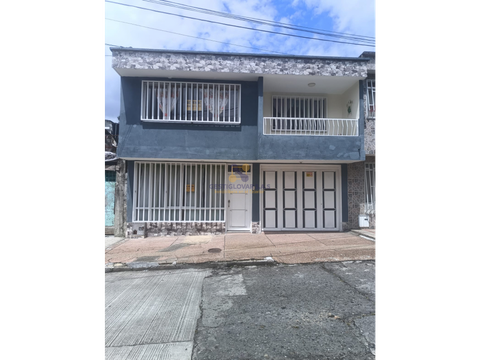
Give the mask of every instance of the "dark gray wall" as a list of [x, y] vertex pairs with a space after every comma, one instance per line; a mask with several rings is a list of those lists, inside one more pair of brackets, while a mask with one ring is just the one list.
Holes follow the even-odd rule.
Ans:
[[342, 222], [348, 222], [348, 181], [347, 164], [342, 164], [341, 167], [341, 175], [342, 197]]
[[126, 163], [127, 181], [126, 198], [127, 196], [127, 222], [132, 222], [133, 197], [133, 193], [134, 171], [134, 161], [127, 161]]
[[266, 136], [260, 135], [258, 141], [258, 159], [261, 160], [362, 160], [361, 151], [363, 150], [363, 136], [348, 137], [346, 136], [328, 136], [324, 137], [316, 136]]
[[259, 189], [260, 181], [260, 165], [259, 163], [255, 163], [253, 164], [252, 183], [255, 187], [255, 191], [253, 191], [252, 196], [252, 221], [255, 222], [259, 222], [260, 220], [260, 192], [259, 194], [260, 188]]

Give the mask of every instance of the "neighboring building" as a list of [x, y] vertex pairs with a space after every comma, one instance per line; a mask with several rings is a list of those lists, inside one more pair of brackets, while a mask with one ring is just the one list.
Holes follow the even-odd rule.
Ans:
[[365, 213], [369, 215], [369, 228], [375, 228], [375, 185], [376, 181], [375, 172], [375, 129], [376, 107], [375, 61], [375, 52], [364, 52], [361, 57], [371, 59], [367, 65], [367, 78], [364, 84], [365, 118], [366, 116], [365, 127], [365, 152], [366, 156], [365, 167]]
[[124, 215], [125, 197], [124, 193], [125, 181], [125, 176], [124, 161], [117, 158], [117, 148], [119, 124], [110, 120], [105, 120], [105, 234], [119, 236], [124, 236]]
[[355, 172], [356, 166], [365, 166], [365, 89], [371, 63], [369, 58], [290, 56], [117, 48], [112, 48], [113, 67], [121, 77], [121, 101], [118, 157], [126, 161], [127, 175], [127, 220], [131, 233], [138, 235], [221, 233], [227, 231], [340, 231], [359, 227], [360, 204], [354, 202], [359, 200], [359, 182], [350, 176], [350, 168]]
[[375, 228], [375, 142], [375, 125], [376, 103], [375, 70], [375, 52], [365, 52], [360, 55], [360, 58], [367, 59], [367, 77], [363, 82], [363, 101], [365, 105], [363, 112], [364, 119], [365, 161], [349, 164], [347, 168], [348, 178], [348, 200], [349, 204], [347, 228], [353, 228], [364, 227]]

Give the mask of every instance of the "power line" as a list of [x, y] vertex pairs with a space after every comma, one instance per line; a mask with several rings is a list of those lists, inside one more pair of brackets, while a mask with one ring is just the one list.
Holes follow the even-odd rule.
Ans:
[[[105, 46], [107, 46], [120, 47], [120, 46], [112, 44], [106, 43], [105, 42]], [[105, 54], [105, 56], [112, 56], [112, 54]]]
[[[288, 53], [279, 52], [273, 51], [257, 48], [225, 42], [209, 39], [183, 34], [165, 30], [156, 28], [149, 27], [132, 23], [117, 20], [108, 18], [104, 18], [107, 20], [131, 25], [148, 29], [164, 32], [173, 34], [183, 36], [199, 39], [206, 41], [209, 41], [219, 43], [246, 48], [263, 51], [265, 52], [282, 54], [284, 55], [288, 55]], [[114, 46], [116, 45], [111, 45]]]
[[184, 18], [206, 22], [229, 26], [244, 29], [280, 35], [302, 38], [310, 40], [314, 40], [331, 42], [347, 44], [356, 45], [361, 45], [371, 47], [375, 46], [370, 44], [365, 44], [345, 42], [333, 40], [307, 37], [299, 35], [281, 33], [273, 31], [257, 29], [236, 25], [218, 22], [210, 20], [201, 19], [177, 14], [161, 11], [137, 6], [133, 5], [120, 3], [108, 0], [104, 0], [107, 2], [123, 6], [131, 7], [136, 8], [143, 10], [155, 12]]
[[230, 18], [243, 21], [251, 22], [298, 31], [301, 31], [326, 36], [369, 42], [374, 43], [375, 39], [374, 37], [358, 35], [353, 34], [336, 32], [308, 27], [279, 22], [263, 19], [249, 17], [223, 12], [182, 4], [166, 0], [143, 0], [143, 1], [165, 6], [168, 6], [180, 9], [218, 16], [226, 18]]
[[184, 18], [189, 19], [201, 21], [211, 23], [223, 25], [237, 28], [250, 30], [267, 33], [278, 35], [288, 36], [312, 40], [322, 41], [362, 46], [375, 47], [375, 45], [358, 43], [347, 42], [334, 40], [326, 39], [313, 38], [299, 35], [291, 34], [286, 34], [273, 31], [266, 30], [260, 29], [255, 29], [247, 27], [208, 20], [191, 17], [177, 14], [170, 13], [162, 11], [156, 10], [140, 7], [133, 5], [119, 3], [108, 0], [104, 0], [107, 2], [123, 6], [131, 7], [136, 8], [143, 10], [155, 12]]

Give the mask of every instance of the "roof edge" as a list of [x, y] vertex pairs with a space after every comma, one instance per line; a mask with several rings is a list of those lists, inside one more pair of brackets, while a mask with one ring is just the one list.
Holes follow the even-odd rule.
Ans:
[[377, 54], [373, 51], [365, 51], [358, 57], [363, 58], [368, 58], [373, 59], [371, 58], [375, 59], [375, 55]]
[[163, 53], [185, 54], [196, 55], [208, 55], [231, 56], [239, 56], [262, 57], [284, 58], [307, 59], [329, 60], [344, 61], [349, 61], [366, 62], [370, 60], [369, 58], [355, 57], [320, 56], [294, 55], [266, 54], [252, 53], [217, 52], [205, 51], [172, 50], [162, 49], [154, 49], [115, 47], [110, 47], [111, 52], [118, 51], [144, 52]]

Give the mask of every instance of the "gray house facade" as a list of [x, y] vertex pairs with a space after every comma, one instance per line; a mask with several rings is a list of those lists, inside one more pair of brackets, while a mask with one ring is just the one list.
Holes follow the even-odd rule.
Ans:
[[351, 202], [359, 197], [349, 193], [349, 184], [355, 184], [349, 176], [349, 167], [355, 172], [354, 164], [364, 164], [366, 159], [365, 144], [367, 87], [371, 58], [289, 56], [118, 48], [111, 48], [113, 67], [121, 77], [120, 129], [117, 156], [126, 161], [127, 183], [127, 213], [128, 231], [136, 235], [153, 236], [172, 234], [222, 233], [228, 231], [342, 231], [359, 226], [359, 212], [367, 209]]

